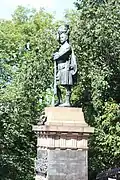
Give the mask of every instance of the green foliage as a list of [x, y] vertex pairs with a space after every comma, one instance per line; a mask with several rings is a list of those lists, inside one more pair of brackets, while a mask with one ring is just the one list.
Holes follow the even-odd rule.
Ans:
[[[24, 180], [30, 180], [34, 179], [34, 159], [36, 155], [36, 145], [35, 136], [32, 130], [32, 125], [36, 124], [44, 107], [48, 104], [51, 99], [51, 94], [53, 74], [53, 63], [51, 59], [51, 55], [55, 49], [57, 44], [55, 39], [56, 25], [53, 21], [53, 17], [48, 13], [43, 10], [36, 12], [35, 10], [27, 9], [22, 7], [18, 7], [13, 16], [12, 21], [1, 21], [0, 24], [0, 60], [1, 58], [0, 67], [0, 71], [2, 72], [0, 78], [0, 179], [5, 180]], [[26, 44], [29, 40], [30, 44], [30, 50], [26, 49]]]
[[90, 149], [89, 154], [90, 158], [89, 159], [89, 163], [90, 175], [91, 179], [99, 172], [103, 171], [101, 170], [106, 170], [110, 168], [119, 167], [120, 157], [120, 149], [119, 151], [120, 143], [120, 121], [119, 123], [120, 115], [120, 110], [119, 105], [113, 102], [106, 102], [104, 106], [104, 113], [100, 116], [96, 118], [97, 124], [98, 122], [98, 126], [95, 130], [94, 136], [90, 139]]
[[119, 11], [120, 7], [120, 2], [114, 0], [101, 2], [89, 1], [80, 1], [78, 9], [80, 10], [76, 12], [68, 13], [66, 16], [72, 28], [71, 37], [71, 42], [74, 47], [77, 58], [78, 64], [78, 85], [75, 89], [75, 93], [73, 97], [73, 101], [75, 105], [83, 108], [85, 115], [86, 120], [90, 125], [95, 127], [95, 134], [91, 137], [89, 145], [90, 146], [89, 155], [89, 177], [91, 180], [95, 179], [96, 174], [106, 169], [119, 166], [120, 158], [120, 152], [119, 148], [120, 140], [120, 125], [119, 120], [120, 116], [119, 109], [120, 97], [119, 99], [120, 85], [120, 55], [119, 51], [120, 47], [120, 15]]

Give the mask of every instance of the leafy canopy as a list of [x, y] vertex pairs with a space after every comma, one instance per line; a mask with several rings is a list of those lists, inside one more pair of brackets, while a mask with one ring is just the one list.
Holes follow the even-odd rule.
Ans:
[[[38, 13], [34, 9], [30, 9], [19, 6], [16, 10], [11, 21], [0, 21], [0, 45], [1, 43], [0, 52], [0, 69], [1, 73], [0, 78], [0, 179], [5, 180], [24, 180], [30, 180], [34, 179], [34, 159], [36, 155], [36, 143], [34, 135], [32, 131], [32, 125], [37, 123], [41, 112], [46, 105], [51, 101], [52, 96], [51, 96], [53, 73], [53, 63], [51, 59], [51, 55], [55, 49], [57, 45], [55, 31], [56, 33], [57, 23], [55, 23], [51, 14], [47, 13], [41, 9]], [[30, 47], [28, 49], [26, 45], [28, 43], [30, 43]]]
[[120, 88], [120, 46], [120, 7], [120, 2], [115, 0], [107, 1], [96, 1], [90, 0], [86, 1], [77, 1], [77, 8], [80, 9], [76, 12], [68, 13], [66, 17], [71, 26], [72, 31], [71, 34], [71, 41], [74, 46], [75, 53], [77, 57], [78, 65], [78, 84], [75, 90], [73, 101], [75, 105], [83, 108], [85, 115], [86, 120], [90, 125], [95, 127], [95, 131], [94, 135], [90, 138], [89, 145], [89, 177], [91, 180], [95, 179], [96, 175], [103, 170], [106, 170], [110, 168], [119, 166], [120, 158], [120, 153], [119, 149], [120, 141], [120, 124], [119, 120], [120, 116], [120, 106], [119, 108], [120, 100], [119, 96]]

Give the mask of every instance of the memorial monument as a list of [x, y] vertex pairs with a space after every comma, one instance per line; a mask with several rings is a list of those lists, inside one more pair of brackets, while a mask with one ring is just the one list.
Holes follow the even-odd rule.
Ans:
[[[75, 82], [74, 77], [77, 71], [76, 57], [75, 56], [72, 48], [69, 42], [69, 33], [70, 33], [68, 25], [62, 26], [58, 29], [58, 40], [61, 46], [57, 50], [53, 55], [54, 67], [54, 94], [57, 95], [58, 100], [54, 107], [47, 107], [45, 108], [43, 116], [41, 117], [42, 121], [35, 126], [33, 126], [33, 130], [37, 133], [37, 157], [35, 163], [35, 169], [36, 173], [35, 180], [88, 180], [88, 138], [90, 134], [94, 132], [94, 128], [88, 126], [84, 119], [84, 115], [81, 108], [77, 108], [71, 107], [70, 97], [71, 95], [71, 89]], [[60, 85], [66, 89], [66, 95], [65, 102], [63, 102], [61, 88], [60, 90]]]

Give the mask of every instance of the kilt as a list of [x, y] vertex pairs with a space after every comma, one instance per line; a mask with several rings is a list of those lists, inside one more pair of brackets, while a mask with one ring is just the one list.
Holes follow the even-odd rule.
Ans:
[[58, 63], [58, 70], [57, 74], [56, 79], [58, 85], [73, 85], [73, 79], [71, 71], [69, 69], [69, 60], [64, 63]]

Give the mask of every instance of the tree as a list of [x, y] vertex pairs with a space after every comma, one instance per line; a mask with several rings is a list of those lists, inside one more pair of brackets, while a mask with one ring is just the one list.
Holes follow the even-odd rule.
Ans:
[[119, 96], [120, 88], [120, 58], [119, 54], [120, 40], [120, 28], [119, 30], [120, 22], [120, 15], [119, 11], [120, 7], [120, 2], [115, 0], [107, 1], [103, 1], [103, 3], [94, 3], [96, 2], [91, 0], [89, 1], [81, 1], [77, 6], [79, 10], [71, 15], [67, 14], [66, 16], [72, 28], [71, 37], [72, 44], [74, 45], [75, 54], [76, 54], [78, 62], [78, 84], [74, 92], [73, 101], [75, 105], [83, 108], [85, 115], [86, 120], [90, 125], [95, 127], [95, 133], [91, 138], [89, 142], [89, 179], [93, 180], [99, 172], [106, 169], [119, 166], [120, 158], [120, 153], [119, 148], [120, 142], [120, 138], [119, 134], [120, 130], [120, 121], [119, 123], [120, 113], [119, 106], [120, 100]]
[[97, 5], [102, 4], [108, 2], [108, 0], [78, 0], [74, 3], [78, 10], [79, 10], [87, 6], [92, 5]]
[[[35, 148], [36, 144], [34, 132], [33, 134], [32, 130], [32, 125], [37, 123], [41, 112], [45, 106], [49, 103], [47, 97], [51, 98], [51, 88], [53, 73], [53, 63], [51, 59], [51, 55], [55, 48], [57, 43], [55, 39], [55, 30], [57, 26], [53, 21], [53, 16], [41, 9], [39, 12], [26, 8], [19, 6], [14, 15], [12, 21], [0, 21], [0, 40], [1, 44], [0, 53], [1, 64], [0, 65], [2, 72], [0, 83], [0, 151], [0, 179], [5, 180], [24, 180], [30, 180], [34, 179], [34, 159], [36, 155]], [[30, 42], [30, 48], [27, 49], [26, 43]]]

